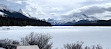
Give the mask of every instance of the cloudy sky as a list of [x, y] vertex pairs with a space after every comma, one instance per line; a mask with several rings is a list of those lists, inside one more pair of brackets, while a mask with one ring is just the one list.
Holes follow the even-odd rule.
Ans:
[[111, 5], [111, 0], [0, 0], [0, 4], [4, 4], [8, 6], [7, 7], [14, 10], [19, 11], [19, 9], [23, 9], [24, 11], [29, 13], [31, 16], [39, 18], [54, 18], [58, 19], [57, 18], [59, 19], [61, 16], [62, 15], [73, 15], [79, 13], [84, 13], [90, 16], [95, 16], [102, 19], [107, 18], [109, 18], [111, 14], [111, 9], [110, 11]]

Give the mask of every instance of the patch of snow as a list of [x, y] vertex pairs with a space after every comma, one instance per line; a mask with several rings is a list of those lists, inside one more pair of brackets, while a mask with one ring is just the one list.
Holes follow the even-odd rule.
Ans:
[[19, 12], [28, 17], [31, 17], [29, 13], [27, 13], [22, 9], [20, 9]]
[[38, 49], [40, 48], [36, 45], [31, 45], [33, 46], [17, 46], [17, 49]]
[[6, 49], [4, 48], [0, 48], [1, 49]]
[[2, 12], [0, 12], [0, 15], [3, 16], [5, 14]]
[[52, 41], [54, 45], [53, 44], [53, 48], [58, 48], [56, 47], [61, 48], [64, 44], [69, 43], [70, 43], [78, 41], [82, 41], [86, 44], [83, 45], [92, 45], [101, 44], [99, 45], [103, 46], [104, 49], [108, 48], [111, 49], [111, 44], [110, 40], [111, 42], [110, 36], [111, 38], [110, 34], [111, 36], [111, 27], [102, 27], [104, 26], [100, 27], [95, 27], [97, 26], [93, 27], [95, 26], [91, 27], [93, 26], [87, 27], [80, 27], [76, 26], [78, 27], [74, 26], [76, 27], [70, 26], [60, 26], [46, 27], [36, 27], [38, 26], [32, 27], [34, 26], [19, 27], [13, 26], [15, 27], [0, 27], [0, 29], [3, 28], [10, 28], [10, 30], [5, 31], [7, 30], [0, 30], [0, 36], [1, 38], [0, 39], [9, 38], [10, 39], [19, 40], [23, 37], [31, 33], [31, 32], [40, 33], [47, 34], [47, 33], [51, 35], [53, 37], [51, 41]]

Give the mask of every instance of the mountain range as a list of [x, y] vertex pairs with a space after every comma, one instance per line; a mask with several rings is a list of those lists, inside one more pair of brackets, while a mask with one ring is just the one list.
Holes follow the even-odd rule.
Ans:
[[[0, 20], [0, 26], [28, 26], [26, 25], [31, 26], [52, 26], [50, 25], [57, 26], [90, 26], [90, 25], [94, 26], [98, 25], [96, 26], [104, 26], [106, 25], [105, 24], [108, 25], [108, 26], [111, 25], [110, 20], [100, 20], [97, 18], [93, 16], [89, 16], [83, 13], [81, 13], [66, 15], [62, 15], [62, 20], [51, 19], [51, 18], [41, 20], [30, 16], [30, 14], [26, 12], [22, 9], [18, 10], [20, 11], [15, 11], [8, 8], [4, 5], [0, 4], [0, 18], [1, 22]], [[69, 17], [68, 18], [67, 17], [68, 15]], [[70, 16], [72, 18], [69, 18]], [[66, 21], [66, 17], [67, 19], [67, 20]], [[103, 23], [104, 23], [105, 23], [104, 25]]]
[[26, 25], [31, 26], [51, 26], [51, 24], [45, 21], [43, 21], [38, 19], [34, 19], [28, 16], [31, 16], [29, 14], [24, 12], [20, 9], [20, 11], [14, 11], [10, 9], [9, 9], [4, 5], [0, 5], [0, 26], [28, 26]]
[[[94, 17], [87, 16], [86, 14], [78, 14], [76, 15], [71, 15], [73, 16], [69, 15], [73, 18], [68, 19], [67, 17], [68, 20], [64, 19], [65, 20], [58, 20], [50, 19], [50, 18], [45, 21], [47, 21], [54, 25], [60, 26], [58, 25], [70, 26], [75, 24], [76, 23], [80, 23], [80, 21], [85, 21], [82, 23], [86, 23], [94, 21], [99, 20], [98, 18]], [[64, 15], [64, 17], [65, 17], [65, 16]]]

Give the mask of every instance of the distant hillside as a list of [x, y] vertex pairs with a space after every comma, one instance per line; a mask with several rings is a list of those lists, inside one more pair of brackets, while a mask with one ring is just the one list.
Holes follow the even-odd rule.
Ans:
[[95, 21], [90, 21], [88, 22], [87, 20], [87, 23], [85, 22], [86, 23], [82, 22], [81, 24], [81, 21], [75, 23], [73, 26], [111, 26], [111, 20], [99, 20]]
[[10, 10], [12, 9], [8, 9], [5, 5], [0, 5], [0, 26], [51, 26], [51, 24], [45, 21], [39, 20], [40, 19], [29, 18], [26, 14], [25, 15], [21, 9], [21, 12]]
[[47, 22], [39, 20], [31, 19], [27, 19], [19, 18], [15, 18], [11, 17], [13, 18], [9, 17], [4, 17], [0, 16], [0, 26], [51, 26], [51, 24]]
[[5, 14], [9, 16], [7, 17], [19, 18], [29, 18], [21, 13], [14, 11], [13, 12], [8, 10], [2, 9], [4, 10], [0, 10], [0, 12], [4, 13]]

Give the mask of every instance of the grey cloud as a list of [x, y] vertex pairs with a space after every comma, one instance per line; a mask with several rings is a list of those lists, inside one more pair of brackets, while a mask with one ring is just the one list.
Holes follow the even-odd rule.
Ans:
[[111, 0], [86, 0], [86, 1], [79, 3], [82, 5], [88, 5], [99, 4], [111, 2]]
[[[80, 10], [79, 14], [80, 13], [84, 13], [88, 15], [91, 15], [99, 13], [105, 13], [103, 12], [107, 11], [111, 12], [111, 6], [110, 6], [105, 5], [104, 7], [104, 3], [106, 3], [111, 2], [110, 0], [99, 0], [101, 1], [97, 0], [82, 0], [84, 1], [80, 0], [76, 0], [79, 2], [77, 2], [73, 0], [69, 1], [70, 0], [59, 0], [61, 1], [55, 0], [0, 0], [0, 4], [4, 4], [8, 6], [10, 8], [14, 10], [17, 10], [17, 12], [20, 8], [25, 10], [26, 12], [31, 13], [31, 14], [33, 17], [37, 16], [42, 18], [42, 17], [37, 15], [39, 12], [40, 14], [43, 13], [43, 14], [46, 13], [46, 15], [43, 16], [51, 17], [53, 17], [47, 14], [53, 13], [55, 13], [60, 16], [62, 14], [66, 13], [66, 12], [71, 10], [75, 8], [78, 8], [79, 8], [79, 9], [74, 9], [77, 11], [74, 11], [70, 14], [75, 14], [73, 15], [78, 14], [78, 10], [79, 12]], [[55, 8], [53, 7], [58, 7], [56, 8], [61, 9], [59, 7], [63, 8], [63, 9], [58, 11], [51, 8]], [[92, 5], [94, 5], [94, 4], [98, 4], [99, 5], [91, 6]], [[86, 5], [91, 5], [90, 6], [88, 6]], [[81, 6], [85, 6], [87, 7], [84, 7]], [[82, 8], [80, 8], [78, 7], [83, 7]], [[100, 2], [102, 4], [99, 4]], [[99, 6], [100, 5], [102, 6]]]
[[18, 11], [20, 9], [26, 8], [25, 7], [27, 4], [28, 3], [22, 2], [22, 4], [19, 4], [15, 2], [13, 2], [6, 0], [0, 0], [0, 4], [4, 4], [5, 5], [9, 8], [13, 10]]
[[103, 8], [101, 8], [97, 6], [92, 6], [94, 7], [90, 7], [86, 10], [82, 9], [81, 12], [82, 13], [88, 14], [89, 15], [97, 13], [102, 13], [106, 10]]
[[107, 11], [111, 12], [111, 6], [106, 6], [109, 5], [111, 4], [111, 3], [106, 3], [108, 4], [101, 4], [89, 6], [81, 7], [83, 8], [75, 9], [78, 11], [74, 11], [72, 12], [73, 14], [79, 11], [81, 11], [78, 13], [84, 13], [88, 15], [91, 15], [99, 13], [105, 13], [103, 12]]
[[[85, 14], [89, 16], [90, 17], [95, 17], [99, 19], [106, 19], [105, 16], [108, 16], [109, 15], [108, 12], [110, 13], [111, 12], [111, 3], [108, 3], [104, 4], [99, 4], [87, 6], [82, 7], [78, 9], [75, 9], [70, 12], [67, 13], [69, 14], [65, 14], [61, 16], [61, 17], [65, 19], [69, 19], [79, 17], [81, 17], [81, 14]], [[110, 18], [106, 18], [109, 19], [111, 19], [111, 17]], [[111, 14], [110, 14], [110, 15], [111, 15]]]

